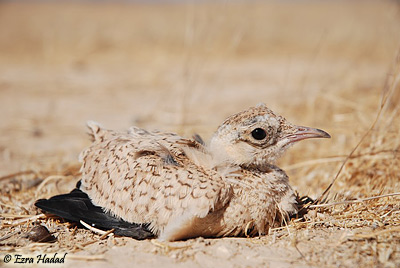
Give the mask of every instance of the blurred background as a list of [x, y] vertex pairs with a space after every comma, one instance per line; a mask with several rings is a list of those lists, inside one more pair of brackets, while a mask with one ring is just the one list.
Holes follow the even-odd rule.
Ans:
[[[85, 126], [86, 121], [95, 120], [107, 128], [124, 130], [133, 124], [145, 128], [173, 131], [186, 136], [198, 133], [207, 140], [226, 117], [261, 102], [294, 123], [324, 129], [332, 135], [332, 140], [313, 140], [301, 142], [289, 151], [278, 164], [289, 172], [294, 187], [303, 194], [318, 195], [332, 180], [342, 162], [372, 125], [383, 103], [384, 107], [375, 128], [363, 143], [360, 152], [371, 156], [358, 162], [350, 161], [337, 185], [337, 192], [347, 193], [350, 185], [360, 187], [356, 174], [361, 174], [363, 178], [393, 178], [393, 184], [385, 185], [391, 189], [398, 184], [399, 175], [391, 169], [399, 160], [398, 153], [399, 142], [398, 89], [399, 71], [396, 57], [400, 42], [400, 5], [395, 1], [170, 1], [0, 1], [0, 176], [28, 170], [55, 174], [72, 163], [77, 163], [79, 152], [89, 144]], [[358, 173], [351, 170], [356, 164]]]

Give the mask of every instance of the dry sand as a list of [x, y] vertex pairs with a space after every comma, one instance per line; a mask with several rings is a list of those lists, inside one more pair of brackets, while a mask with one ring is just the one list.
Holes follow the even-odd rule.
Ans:
[[268, 236], [257, 238], [198, 239], [161, 244], [157, 240], [137, 241], [128, 238], [110, 237], [104, 239], [85, 229], [75, 229], [67, 223], [41, 217], [36, 222], [47, 226], [57, 239], [55, 243], [34, 243], [23, 236], [34, 224], [23, 220], [42, 212], [33, 207], [34, 200], [70, 191], [79, 177], [78, 153], [89, 144], [84, 123], [93, 119], [108, 128], [123, 130], [132, 125], [153, 129], [171, 130], [187, 137], [197, 132], [207, 139], [226, 116], [262, 101], [294, 123], [321, 128], [333, 135], [331, 140], [304, 141], [296, 145], [278, 163], [288, 172], [293, 186], [302, 196], [319, 197], [342, 168], [325, 202], [332, 203], [400, 192], [399, 118], [400, 78], [400, 7], [396, 2], [376, 1], [366, 2], [302, 1], [201, 4], [173, 4], [49, 3], [26, 2], [0, 2], [0, 267], [6, 254], [32, 256], [46, 253], [50, 255], [67, 253], [64, 267], [113, 267], [387, 267], [400, 267], [400, 195], [311, 209], [303, 220], [294, 220], [284, 227], [272, 230]]

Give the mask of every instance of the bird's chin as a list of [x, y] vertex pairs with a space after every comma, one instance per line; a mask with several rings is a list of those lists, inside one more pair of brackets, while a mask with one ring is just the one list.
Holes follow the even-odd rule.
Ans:
[[279, 159], [292, 144], [287, 144], [284, 146], [277, 146], [267, 154], [264, 155], [257, 160], [253, 160], [252, 162], [254, 165], [254, 163], [258, 166], [262, 166], [275, 165], [277, 160]]

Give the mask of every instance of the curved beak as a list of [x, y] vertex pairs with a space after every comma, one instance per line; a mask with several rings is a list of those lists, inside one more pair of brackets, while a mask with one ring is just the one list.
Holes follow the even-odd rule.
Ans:
[[328, 133], [324, 131], [319, 129], [301, 126], [296, 126], [295, 128], [295, 132], [285, 137], [289, 140], [289, 143], [291, 143], [311, 138], [331, 138], [331, 137]]

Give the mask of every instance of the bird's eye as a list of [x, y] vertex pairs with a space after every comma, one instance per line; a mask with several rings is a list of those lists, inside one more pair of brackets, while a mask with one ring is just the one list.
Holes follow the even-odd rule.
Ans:
[[266, 132], [265, 130], [260, 128], [258, 128], [254, 129], [251, 133], [252, 137], [257, 140], [263, 140], [266, 136]]

